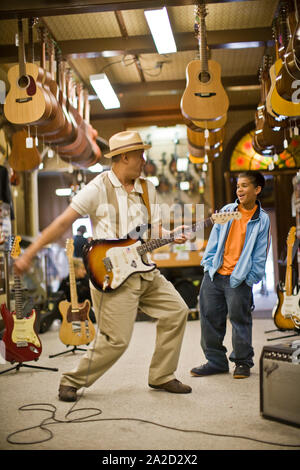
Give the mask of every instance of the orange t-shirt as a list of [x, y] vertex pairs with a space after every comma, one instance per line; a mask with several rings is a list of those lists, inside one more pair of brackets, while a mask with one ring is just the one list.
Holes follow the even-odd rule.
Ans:
[[238, 209], [242, 215], [241, 219], [237, 220], [233, 220], [228, 235], [225, 245], [223, 259], [223, 263], [217, 272], [223, 275], [230, 275], [234, 269], [238, 261], [242, 251], [244, 244], [247, 226], [248, 221], [252, 218], [257, 208], [257, 204], [252, 210], [247, 210], [243, 208], [239, 205]]

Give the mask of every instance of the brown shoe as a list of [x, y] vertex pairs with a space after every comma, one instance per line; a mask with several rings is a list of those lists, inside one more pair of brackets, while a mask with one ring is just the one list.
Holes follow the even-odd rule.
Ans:
[[181, 394], [191, 393], [192, 389], [190, 386], [183, 384], [179, 381], [176, 379], [174, 379], [170, 381], [163, 384], [157, 385], [155, 385], [149, 384], [149, 387], [156, 389], [163, 390], [168, 391], [166, 392]]
[[60, 385], [59, 390], [59, 398], [61, 401], [72, 402], [77, 400], [77, 390], [75, 387], [69, 386]]

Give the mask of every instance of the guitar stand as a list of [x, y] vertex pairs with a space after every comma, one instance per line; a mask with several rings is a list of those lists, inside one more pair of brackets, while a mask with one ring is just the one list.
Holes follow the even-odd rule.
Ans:
[[57, 356], [65, 354], [71, 352], [74, 354], [76, 350], [77, 351], [86, 351], [86, 349], [80, 348], [79, 348], [76, 346], [75, 346], [70, 350], [64, 351], [60, 353], [53, 355], [49, 355], [49, 358], [57, 357]]
[[15, 366], [13, 367], [0, 372], [0, 375], [10, 371], [12, 370], [16, 370], [17, 371], [22, 367], [32, 368], [36, 369], [40, 369], [54, 371], [58, 371], [58, 369], [56, 368], [51, 368], [38, 366], [28, 365], [21, 362]]
[[[298, 336], [300, 335], [300, 331], [298, 332], [294, 332], [293, 334], [287, 335], [281, 337], [271, 338], [267, 339], [267, 341], [271, 341], [279, 339], [289, 338], [290, 337]], [[268, 333], [280, 331], [281, 330], [275, 329], [271, 330], [265, 331], [265, 333]]]

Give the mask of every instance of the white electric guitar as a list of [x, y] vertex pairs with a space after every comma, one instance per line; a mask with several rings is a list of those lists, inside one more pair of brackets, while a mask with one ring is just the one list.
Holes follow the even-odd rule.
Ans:
[[[150, 272], [156, 268], [156, 265], [150, 261], [145, 259], [146, 254], [164, 245], [174, 242], [178, 234], [174, 233], [168, 238], [155, 239], [145, 242], [142, 238], [144, 231], [148, 229], [148, 225], [138, 227], [124, 238], [120, 239], [100, 240], [93, 240], [84, 246], [83, 253], [83, 258], [87, 272], [93, 285], [99, 290], [103, 292], [109, 292], [118, 288], [134, 273]], [[241, 213], [238, 211], [224, 212], [214, 213], [210, 218], [194, 224], [184, 231], [197, 232], [202, 226], [207, 227], [215, 223], [220, 224], [224, 224], [230, 220], [241, 218]]]

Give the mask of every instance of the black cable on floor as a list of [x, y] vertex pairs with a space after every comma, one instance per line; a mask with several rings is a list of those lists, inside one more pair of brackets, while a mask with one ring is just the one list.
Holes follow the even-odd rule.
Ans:
[[[200, 430], [181, 429], [176, 427], [161, 424], [156, 422], [138, 418], [112, 418], [90, 419], [102, 414], [102, 410], [95, 408], [81, 408], [76, 410], [72, 409], [74, 406], [66, 413], [65, 418], [66, 418], [72, 414], [82, 411], [91, 411], [92, 413], [86, 416], [70, 419], [60, 420], [55, 417], [57, 409], [55, 405], [47, 403], [38, 403], [34, 404], [23, 405], [18, 409], [21, 411], [45, 411], [50, 413], [50, 417], [45, 418], [39, 425], [26, 428], [13, 432], [7, 436], [7, 440], [10, 444], [21, 445], [29, 445], [41, 443], [51, 440], [54, 436], [53, 432], [46, 427], [55, 424], [66, 424], [77, 423], [115, 421], [125, 421], [138, 422], [152, 425], [166, 429], [187, 433], [197, 433], [210, 436], [224, 437], [228, 438], [248, 440], [268, 445], [292, 448], [300, 448], [300, 444], [296, 445], [279, 443], [238, 435], [219, 433], [211, 432]], [[34, 429], [40, 429], [48, 435], [43, 439], [36, 441], [17, 441], [13, 440], [13, 436], [33, 430]], [[39, 408], [42, 406], [47, 408]]]

